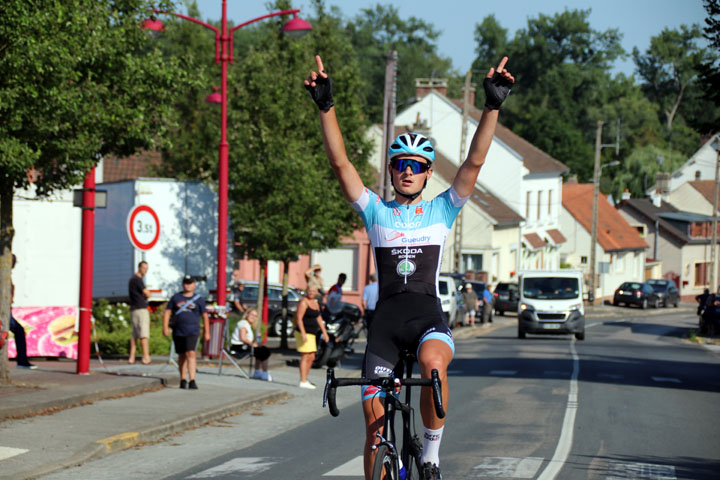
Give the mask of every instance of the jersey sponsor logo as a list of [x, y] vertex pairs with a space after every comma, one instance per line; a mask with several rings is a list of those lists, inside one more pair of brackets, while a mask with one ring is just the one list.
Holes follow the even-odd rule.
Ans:
[[394, 227], [397, 228], [401, 228], [405, 229], [416, 228], [420, 227], [421, 223], [420, 221], [412, 222], [407, 222], [398, 221], [394, 222]]
[[422, 215], [423, 213], [423, 207], [421, 206], [417, 206], [415, 210], [415, 215]]
[[406, 258], [414, 258], [415, 255], [422, 254], [423, 252], [422, 248], [409, 248], [395, 248], [391, 250], [391, 255], [396, 256], [400, 256]]
[[396, 216], [400, 216], [401, 214], [401, 213], [400, 209], [397, 208], [393, 208], [393, 215]]
[[393, 231], [388, 233], [385, 235], [385, 240], [388, 241], [392, 241], [405, 236], [406, 235], [402, 232], [397, 231]]
[[402, 243], [412, 244], [425, 243], [429, 243], [429, 242], [431, 238], [429, 235], [425, 235], [420, 237], [414, 238], [404, 238], [402, 239]]
[[415, 263], [408, 259], [404, 259], [398, 263], [396, 269], [398, 275], [403, 276], [408, 276], [412, 275], [415, 271], [416, 267]]

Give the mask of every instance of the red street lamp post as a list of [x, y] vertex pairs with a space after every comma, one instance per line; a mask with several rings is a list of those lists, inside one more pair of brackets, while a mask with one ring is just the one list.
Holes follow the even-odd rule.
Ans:
[[[277, 16], [293, 14], [293, 18], [284, 25], [283, 32], [293, 36], [299, 36], [313, 28], [310, 24], [297, 16], [300, 10], [296, 9], [274, 12], [248, 21], [228, 29], [227, 20], [227, 0], [223, 0], [222, 11], [221, 30], [215, 27], [192, 17], [167, 11], [152, 10], [156, 13], [169, 14], [200, 25], [215, 32], [215, 56], [216, 64], [221, 64], [221, 91], [219, 95], [221, 102], [221, 139], [219, 145], [218, 204], [218, 239], [217, 262], [217, 304], [222, 307], [226, 305], [227, 232], [228, 176], [228, 160], [229, 144], [227, 140], [227, 71], [228, 63], [233, 63], [233, 35], [236, 30], [258, 21]], [[164, 31], [164, 26], [159, 20], [149, 19], [143, 22], [142, 28], [158, 31]]]

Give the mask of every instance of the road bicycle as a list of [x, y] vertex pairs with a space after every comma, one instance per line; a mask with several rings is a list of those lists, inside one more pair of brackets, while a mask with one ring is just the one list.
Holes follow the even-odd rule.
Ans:
[[[442, 401], [442, 388], [437, 369], [433, 369], [429, 379], [411, 378], [415, 356], [408, 352], [403, 352], [400, 363], [393, 371], [400, 372], [398, 376], [392, 376], [375, 379], [359, 378], [335, 378], [334, 369], [328, 368], [323, 400], [323, 407], [328, 406], [332, 416], [336, 417], [340, 414], [336, 402], [336, 388], [346, 386], [377, 386], [385, 393], [384, 400], [385, 417], [382, 433], [377, 433], [379, 442], [372, 447], [376, 452], [372, 476], [372, 480], [423, 480], [421, 457], [422, 453], [422, 444], [415, 431], [414, 420], [414, 410], [411, 405], [411, 386], [432, 387], [432, 396], [436, 413], [439, 418], [444, 418], [445, 413]], [[398, 440], [395, 429], [395, 414], [399, 411], [402, 418], [402, 431], [401, 436], [402, 444], [398, 445]], [[405, 401], [400, 401], [400, 392], [405, 386]]]

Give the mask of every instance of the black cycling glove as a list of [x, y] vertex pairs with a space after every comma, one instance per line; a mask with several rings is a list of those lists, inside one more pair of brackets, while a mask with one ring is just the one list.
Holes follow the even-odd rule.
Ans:
[[498, 110], [503, 102], [510, 93], [513, 83], [507, 80], [501, 75], [495, 72], [491, 78], [484, 78], [483, 85], [486, 96], [485, 106], [492, 110]]
[[332, 82], [329, 77], [325, 78], [319, 75], [315, 81], [316, 86], [306, 85], [305, 87], [321, 111], [328, 112], [331, 107], [334, 106], [332, 95]]

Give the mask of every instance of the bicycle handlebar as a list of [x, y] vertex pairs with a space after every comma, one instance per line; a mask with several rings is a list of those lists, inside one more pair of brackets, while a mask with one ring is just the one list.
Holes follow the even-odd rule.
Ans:
[[331, 415], [335, 417], [339, 416], [339, 410], [336, 403], [336, 393], [337, 387], [348, 386], [376, 386], [382, 388], [387, 394], [396, 388], [396, 380], [399, 380], [400, 386], [412, 386], [431, 387], [433, 392], [432, 396], [436, 415], [441, 419], [445, 417], [445, 413], [442, 401], [442, 383], [439, 377], [439, 372], [435, 369], [431, 370], [431, 379], [420, 378], [397, 379], [393, 377], [383, 377], [375, 379], [361, 378], [336, 378], [334, 375], [334, 369], [328, 367], [327, 376], [323, 397], [323, 407], [328, 406]]

